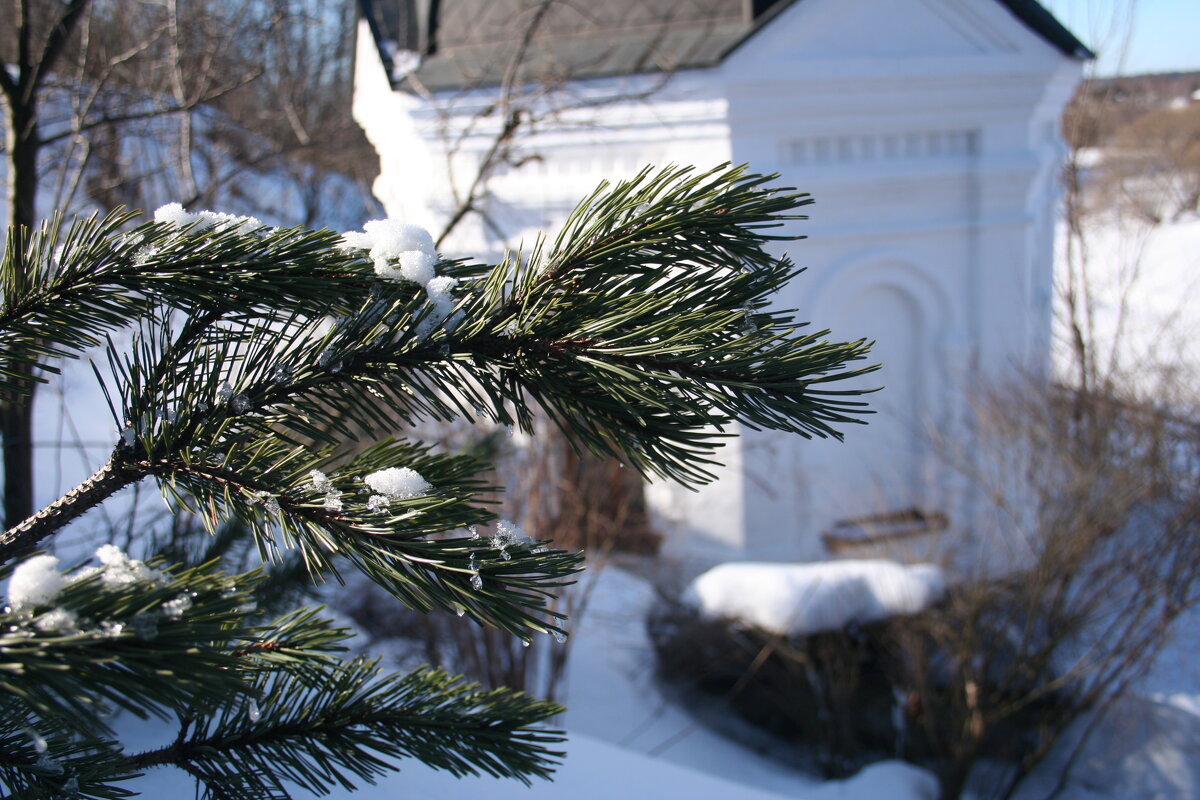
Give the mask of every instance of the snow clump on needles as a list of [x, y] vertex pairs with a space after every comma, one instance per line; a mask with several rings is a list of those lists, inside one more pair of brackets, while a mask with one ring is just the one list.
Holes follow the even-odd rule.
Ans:
[[197, 227], [201, 230], [211, 227], [220, 230], [236, 227], [241, 227], [247, 230], [255, 230], [264, 226], [257, 218], [210, 211], [187, 212], [179, 202], [164, 205], [156, 209], [154, 216], [156, 222], [171, 224], [181, 228], [197, 223], [202, 223]]
[[422, 496], [431, 488], [431, 484], [413, 469], [405, 467], [391, 467], [367, 475], [363, 480], [370, 489], [389, 500], [403, 500], [412, 499]]
[[366, 250], [374, 265], [376, 274], [382, 278], [395, 281], [409, 281], [425, 286], [436, 277], [435, 266], [438, 260], [432, 236], [423, 227], [385, 219], [366, 222], [362, 232], [345, 232], [342, 240], [344, 248]]
[[51, 605], [67, 582], [65, 576], [57, 570], [59, 558], [49, 555], [39, 555], [28, 559], [16, 567], [9, 579], [8, 590], [8, 601], [13, 610], [20, 610], [40, 605]]
[[449, 331], [456, 321], [450, 320], [455, 302], [453, 292], [459, 280], [451, 276], [437, 276], [435, 267], [439, 260], [432, 235], [422, 227], [393, 220], [384, 219], [366, 222], [361, 232], [350, 231], [343, 234], [341, 247], [346, 250], [365, 250], [373, 263], [376, 275], [391, 282], [411, 282], [422, 286], [426, 290], [428, 310], [423, 316], [414, 333], [419, 342], [427, 339], [437, 327], [444, 324]]

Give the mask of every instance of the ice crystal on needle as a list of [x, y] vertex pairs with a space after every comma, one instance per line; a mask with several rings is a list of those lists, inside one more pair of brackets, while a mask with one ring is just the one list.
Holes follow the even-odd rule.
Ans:
[[253, 217], [203, 210], [196, 212], [187, 212], [180, 203], [175, 202], [161, 206], [155, 211], [154, 218], [156, 222], [167, 223], [181, 228], [196, 223], [202, 223], [198, 226], [201, 231], [208, 228], [223, 230], [235, 227], [241, 227], [245, 230], [255, 230], [264, 226], [261, 221]]
[[130, 584], [139, 581], [161, 581], [164, 577], [161, 571], [146, 566], [142, 561], [131, 559], [119, 548], [110, 544], [100, 547], [96, 552], [96, 557], [104, 566], [103, 581], [106, 586], [113, 588]]
[[49, 633], [70, 633], [78, 630], [78, 617], [76, 613], [68, 609], [62, 608], [56, 608], [44, 614], [35, 622], [35, 626], [38, 630]]
[[317, 492], [328, 493], [334, 491], [334, 485], [324, 472], [315, 469], [310, 471], [310, 475], [314, 488]]

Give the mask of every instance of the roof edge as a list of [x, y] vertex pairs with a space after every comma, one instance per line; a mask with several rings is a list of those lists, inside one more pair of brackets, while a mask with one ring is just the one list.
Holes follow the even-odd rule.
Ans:
[[390, 83], [395, 89], [395, 82], [392, 78], [393, 68], [393, 59], [391, 54], [384, 45], [384, 37], [375, 15], [373, 0], [358, 0], [359, 18], [366, 20], [377, 53]]
[[1007, 8], [1009, 12], [1030, 29], [1054, 46], [1066, 56], [1080, 60], [1095, 60], [1096, 54], [1080, 40], [1047, 9], [1038, 0], [1000, 0], [1001, 4]]
[[[1096, 55], [1037, 0], [996, 0], [1003, 6], [1021, 23], [1067, 57], [1082, 60], [1094, 60]], [[744, 37], [728, 48], [722, 56], [722, 61], [737, 50], [784, 11], [802, 0], [777, 0], [755, 19], [753, 25]]]

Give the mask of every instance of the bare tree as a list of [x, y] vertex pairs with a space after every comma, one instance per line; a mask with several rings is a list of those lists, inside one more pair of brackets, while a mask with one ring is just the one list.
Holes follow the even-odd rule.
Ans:
[[[131, 76], [146, 68], [146, 59], [153, 58], [161, 67], [164, 50], [177, 46], [180, 29], [177, 5], [170, 3], [164, 14], [128, 14], [120, 25], [96, 25], [97, 21], [115, 10], [114, 4], [79, 0], [56, 4], [9, 0], [3, 14], [13, 22], [2, 44], [5, 62], [0, 77], [5, 113], [8, 223], [18, 232], [8, 246], [20, 249], [24, 242], [22, 231], [32, 231], [38, 219], [37, 201], [44, 168], [41, 156], [58, 141], [86, 147], [86, 137], [91, 131], [118, 124], [183, 112], [224, 93], [244, 79], [210, 73], [184, 83], [187, 66], [176, 62], [174, 93], [160, 85], [143, 86], [135, 97], [128, 94], [136, 87], [128, 82]], [[4, 493], [6, 527], [32, 514], [34, 468], [32, 435], [33, 393], [6, 399], [3, 405]], [[59, 89], [71, 92], [75, 103], [69, 114], [52, 100]], [[199, 60], [211, 62], [225, 36], [208, 45]], [[13, 263], [24, 264], [26, 260], [18, 256]], [[18, 274], [14, 277], [20, 284], [25, 276]], [[31, 368], [24, 365], [16, 368], [28, 372]], [[147, 73], [159, 77], [161, 69]]]
[[[365, 141], [348, 115], [352, 5], [346, 0], [280, 0], [267, 4], [244, 0], [162, 0], [153, 4], [126, 0], [73, 0], [63, 3], [0, 0], [0, 16], [14, 24], [0, 31], [0, 86], [5, 114], [8, 223], [28, 231], [37, 224], [40, 203], [64, 211], [81, 205], [109, 209], [117, 206], [152, 207], [174, 200], [188, 207], [217, 206], [257, 214], [265, 206], [272, 221], [315, 224], [331, 173], [350, 174], [365, 186], [370, 159]], [[4, 401], [3, 422], [5, 517], [10, 525], [32, 513], [34, 464], [31, 430], [34, 393]], [[280, 213], [278, 176], [266, 191], [254, 181], [268, 169], [296, 184], [299, 212]], [[19, 235], [9, 246], [23, 246]]]
[[1057, 287], [1057, 311], [1067, 347], [1061, 362], [1064, 380], [1084, 394], [1108, 392], [1135, 379], [1127, 370], [1137, 368], [1141, 383], [1158, 374], [1169, 374], [1198, 367], [1180, 363], [1171, 336], [1186, 337], [1187, 332], [1172, 330], [1186, 310], [1184, 286], [1176, 307], [1146, 308], [1144, 290], [1157, 266], [1146, 259], [1167, 225], [1196, 210], [1200, 191], [1200, 106], [1158, 96], [1153, 78], [1093, 80], [1084, 84], [1064, 114], [1063, 131], [1069, 147], [1064, 176], [1064, 227]]
[[[4, 99], [6, 140], [7, 184], [8, 223], [32, 229], [35, 221], [38, 184], [38, 160], [43, 144], [39, 115], [45, 82], [57, 65], [72, 33], [88, 6], [88, 0], [73, 0], [60, 8], [55, 6], [53, 17], [35, 13], [30, 4], [17, 0], [15, 9], [7, 9], [6, 17], [13, 22], [7, 48], [15, 57], [10, 68], [8, 55], [0, 69], [0, 86]], [[12, 525], [33, 513], [33, 458], [32, 435], [33, 404], [31, 395], [8, 400], [0, 404], [0, 435], [3, 441], [5, 528]], [[16, 367], [23, 378], [30, 372], [29, 367]], [[19, 235], [9, 246], [21, 248], [22, 242]], [[20, 285], [26, 276], [13, 276]]]

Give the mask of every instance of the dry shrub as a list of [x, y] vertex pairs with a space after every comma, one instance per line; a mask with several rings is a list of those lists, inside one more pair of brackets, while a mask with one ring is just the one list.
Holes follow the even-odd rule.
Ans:
[[[958, 561], [961, 578], [947, 605], [921, 630], [899, 631], [898, 645], [911, 662], [908, 690], [920, 700], [916, 722], [932, 743], [944, 796], [957, 797], [979, 759], [1001, 756], [1004, 766], [989, 777], [987, 790], [996, 796], [1009, 797], [1073, 722], [1089, 710], [1103, 711], [1146, 670], [1169, 638], [1174, 620], [1198, 600], [1200, 569], [1200, 429], [1189, 417], [1141, 398], [1025, 386], [1023, 391], [991, 399], [979, 408], [979, 448], [963, 465], [987, 499], [967, 558]], [[1017, 744], [1006, 752], [996, 750], [1004, 742]]]
[[682, 683], [724, 700], [736, 714], [803, 752], [802, 762], [826, 779], [843, 778], [874, 761], [893, 756], [897, 734], [893, 710], [894, 703], [877, 624], [803, 637], [785, 637], [742, 625], [734, 620], [702, 619], [685, 606], [669, 606], [651, 622], [651, 638], [655, 646], [659, 675], [668, 682]]
[[[1200, 209], [1200, 102], [1190, 101], [1193, 83], [1186, 80], [1176, 86], [1171, 76], [1148, 76], [1143, 79], [1085, 80], [1064, 112], [1061, 129], [1071, 151], [1067, 167], [1068, 189], [1087, 188], [1086, 206], [1089, 213], [1119, 211], [1154, 226]], [[1087, 150], [1091, 157], [1079, 158]]]
[[1101, 168], [1096, 190], [1119, 200], [1125, 207], [1152, 224], [1158, 224], [1200, 210], [1200, 103], [1194, 103], [1184, 108], [1162, 108], [1147, 112], [1119, 128], [1115, 133]]
[[979, 488], [975, 530], [950, 532], [962, 539], [947, 565], [953, 583], [944, 602], [917, 615], [805, 637], [780, 638], [733, 623], [700, 619], [678, 607], [654, 624], [661, 673], [726, 697], [740, 714], [809, 751], [824, 776], [840, 776], [882, 757], [902, 757], [931, 768], [939, 777], [942, 798], [958, 798], [968, 789], [979, 797], [1009, 797], [1058, 742], [1067, 728], [1089, 710], [1101, 713], [1142, 674], [1169, 639], [1175, 618], [1200, 599], [1200, 428], [1165, 409], [1112, 396], [1030, 389], [980, 407], [977, 444], [960, 462]]

